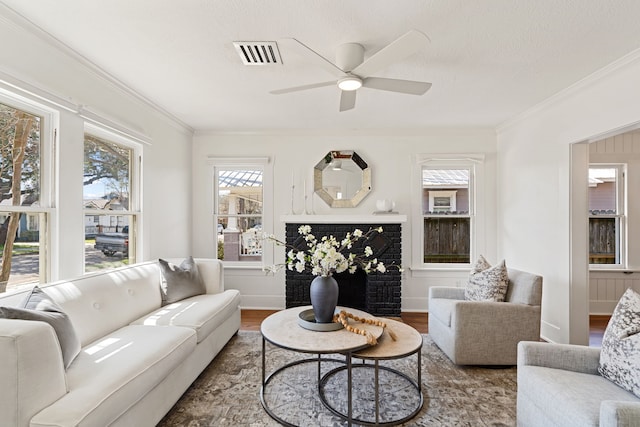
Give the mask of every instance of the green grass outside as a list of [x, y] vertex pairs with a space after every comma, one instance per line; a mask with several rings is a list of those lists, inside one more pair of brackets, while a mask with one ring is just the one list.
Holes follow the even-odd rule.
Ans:
[[[13, 247], [12, 256], [20, 255], [39, 254], [39, 243], [21, 243], [17, 242], [19, 243], [14, 243]], [[4, 245], [0, 245], [0, 257], [4, 250]]]

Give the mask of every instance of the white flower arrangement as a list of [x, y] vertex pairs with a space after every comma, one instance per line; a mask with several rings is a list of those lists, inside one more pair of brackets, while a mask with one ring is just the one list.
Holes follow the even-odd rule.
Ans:
[[[364, 234], [359, 228], [346, 234], [345, 238], [341, 240], [336, 239], [333, 235], [322, 237], [319, 242], [313, 234], [311, 234], [311, 225], [303, 225], [298, 228], [298, 232], [307, 243], [308, 249], [302, 250], [291, 247], [287, 254], [286, 264], [267, 266], [262, 269], [267, 272], [274, 273], [280, 268], [286, 266], [289, 270], [301, 273], [307, 271], [317, 276], [330, 276], [334, 273], [341, 273], [347, 271], [353, 275], [359, 267], [367, 274], [376, 271], [384, 274], [388, 268], [376, 258], [370, 259], [373, 254], [373, 249], [369, 245], [364, 248], [363, 254], [347, 253], [356, 241], [362, 238], [366, 238], [375, 232], [383, 233], [382, 227], [371, 229]], [[271, 235], [264, 238], [274, 242], [278, 245], [288, 247], [285, 243]], [[396, 266], [401, 272], [401, 268]]]

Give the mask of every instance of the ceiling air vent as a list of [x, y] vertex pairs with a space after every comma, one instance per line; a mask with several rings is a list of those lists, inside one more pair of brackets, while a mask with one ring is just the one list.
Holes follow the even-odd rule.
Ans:
[[245, 65], [270, 65], [281, 64], [281, 59], [276, 42], [233, 42], [235, 48]]

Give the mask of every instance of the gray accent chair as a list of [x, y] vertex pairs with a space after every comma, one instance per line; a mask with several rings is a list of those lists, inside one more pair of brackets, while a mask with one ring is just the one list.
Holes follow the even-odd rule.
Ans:
[[478, 302], [465, 300], [465, 287], [433, 287], [429, 289], [429, 302], [428, 333], [436, 344], [456, 365], [517, 365], [517, 342], [540, 340], [540, 327], [542, 288], [542, 276], [513, 269], [508, 269], [509, 283], [505, 302]]
[[520, 342], [518, 348], [517, 381], [517, 426], [522, 427], [579, 427], [596, 426], [603, 427], [616, 426], [623, 427], [640, 426], [640, 399], [632, 393], [625, 390], [600, 375], [598, 371], [600, 348], [566, 344], [554, 344], [539, 342]]

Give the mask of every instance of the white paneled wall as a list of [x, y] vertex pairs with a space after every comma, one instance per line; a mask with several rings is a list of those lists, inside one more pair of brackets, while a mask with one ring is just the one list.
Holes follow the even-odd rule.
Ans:
[[640, 272], [636, 272], [628, 274], [611, 272], [595, 272], [591, 271], [589, 281], [590, 314], [611, 314], [622, 294], [629, 288], [631, 288], [640, 293]]
[[626, 163], [628, 167], [627, 172], [627, 203], [628, 225], [628, 269], [624, 271], [603, 271], [591, 270], [589, 277], [589, 308], [591, 314], [611, 314], [618, 300], [627, 288], [632, 288], [640, 293], [640, 243], [636, 237], [640, 231], [640, 194], [638, 190], [640, 186], [640, 130], [634, 130], [610, 137], [591, 143], [589, 147], [589, 162], [594, 163]]
[[[590, 144], [590, 155], [607, 154], [640, 154], [640, 130], [635, 130], [606, 138]], [[594, 162], [595, 158], [590, 158], [590, 161]], [[605, 160], [597, 160], [601, 162]]]

